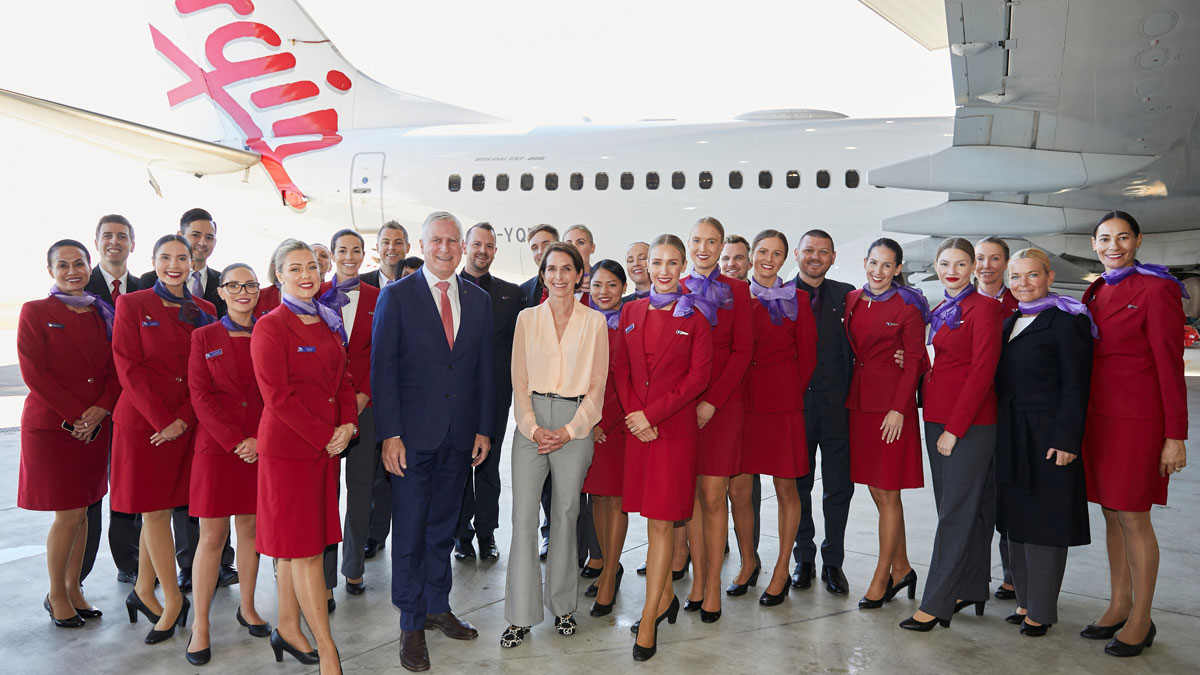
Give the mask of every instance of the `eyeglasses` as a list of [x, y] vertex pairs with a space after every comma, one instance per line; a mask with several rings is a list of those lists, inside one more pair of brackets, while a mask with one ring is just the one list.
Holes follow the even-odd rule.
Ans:
[[248, 282], [244, 283], [233, 281], [221, 285], [228, 293], [233, 294], [241, 293], [244, 289], [246, 293], [253, 294], [258, 294], [261, 285], [257, 282]]

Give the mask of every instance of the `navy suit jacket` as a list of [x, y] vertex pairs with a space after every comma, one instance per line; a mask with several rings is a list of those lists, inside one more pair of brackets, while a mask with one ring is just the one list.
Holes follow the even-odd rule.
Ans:
[[372, 340], [371, 382], [378, 440], [401, 437], [408, 452], [436, 451], [449, 435], [455, 449], [471, 452], [476, 434], [492, 436], [495, 419], [495, 395], [492, 310], [490, 296], [476, 285], [459, 280], [460, 323], [452, 351], [447, 344], [438, 309], [423, 272], [419, 271], [381, 289], [375, 312]]
[[523, 306], [526, 308], [538, 306], [541, 302], [541, 295], [544, 288], [540, 281], [539, 274], [525, 281], [519, 286], [521, 293]]
[[[109, 304], [113, 304], [113, 299], [111, 293], [111, 287], [108, 286], [104, 277], [98, 265], [92, 269], [89, 281], [84, 289], [98, 295]], [[131, 273], [127, 273], [127, 282], [123, 281], [122, 286], [128, 286], [120, 290], [122, 294], [136, 291], [141, 289], [139, 277]]]

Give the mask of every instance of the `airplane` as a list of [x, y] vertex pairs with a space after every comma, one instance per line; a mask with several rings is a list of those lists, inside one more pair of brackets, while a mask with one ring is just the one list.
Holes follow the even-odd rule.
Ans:
[[[836, 112], [801, 109], [750, 111], [731, 120], [697, 123], [653, 119], [622, 124], [520, 125], [472, 110], [389, 89], [352, 66], [296, 1], [155, 0], [148, 27], [170, 83], [164, 93], [187, 136], [0, 89], [0, 111], [147, 162], [200, 176], [261, 170], [269, 176], [282, 206], [304, 217], [373, 233], [388, 219], [415, 228], [432, 210], [450, 210], [465, 222], [492, 221], [501, 242], [520, 245], [536, 223], [586, 224], [596, 233], [599, 257], [623, 258], [625, 244], [666, 231], [683, 232], [698, 216], [713, 215], [747, 238], [769, 226], [797, 234], [813, 226], [832, 231], [842, 252], [862, 250], [877, 236], [890, 235], [906, 245], [909, 272], [926, 273], [936, 243], [945, 236], [1000, 236], [1052, 252], [1060, 283], [1078, 288], [1098, 270], [1088, 242], [1092, 225], [1103, 212], [1118, 208], [1136, 213], [1146, 233], [1143, 258], [1170, 265], [1200, 302], [1200, 233], [1196, 233], [1196, 110], [1200, 87], [1194, 78], [1200, 7], [1182, 0], [1045, 0], [1036, 2], [860, 0], [927, 48], [949, 48], [957, 109], [954, 118], [851, 119]], [[496, 273], [518, 281], [535, 273], [529, 255], [497, 260]]]

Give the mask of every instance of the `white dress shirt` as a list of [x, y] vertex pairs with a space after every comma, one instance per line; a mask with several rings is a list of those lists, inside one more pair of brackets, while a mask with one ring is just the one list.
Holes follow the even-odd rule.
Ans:
[[[456, 274], [451, 274], [449, 278], [443, 281], [450, 283], [447, 292], [450, 301], [454, 336], [456, 337], [459, 330], [461, 310], [459, 297], [458, 278]], [[429, 270], [428, 266], [422, 265], [421, 270], [433, 296], [435, 305], [440, 317], [441, 307], [441, 292], [436, 286], [441, 280]]]
[[[360, 295], [359, 288], [355, 288], [346, 292], [349, 302], [341, 308], [341, 314], [348, 343], [352, 334]], [[334, 281], [334, 286], [338, 282], [335, 274]]]
[[[120, 279], [120, 286], [118, 290], [122, 294], [130, 292], [129, 281], [131, 275], [127, 272]], [[105, 280], [107, 287], [111, 294], [113, 281], [118, 278], [109, 274], [102, 266], [98, 266]]]

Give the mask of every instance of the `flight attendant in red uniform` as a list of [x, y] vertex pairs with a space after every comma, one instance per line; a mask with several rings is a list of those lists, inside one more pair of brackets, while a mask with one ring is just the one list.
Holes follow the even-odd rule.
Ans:
[[[697, 423], [701, 430], [697, 463], [699, 482], [694, 513], [687, 525], [688, 539], [692, 544], [693, 583], [683, 608], [688, 611], [700, 610], [702, 622], [717, 622], [721, 613], [721, 571], [728, 534], [727, 496], [731, 477], [741, 473], [743, 419], [743, 381], [750, 362], [753, 338], [749, 287], [721, 274], [718, 264], [725, 236], [722, 224], [716, 218], [704, 217], [694, 224], [687, 242], [693, 269], [683, 282], [690, 292], [705, 295], [716, 307], [716, 322], [713, 328], [713, 376], [697, 407]], [[752, 553], [752, 531], [742, 532], [748, 552]]]
[[235, 263], [222, 270], [218, 292], [227, 305], [227, 314], [218, 322], [193, 331], [187, 377], [198, 424], [191, 473], [189, 514], [199, 518], [200, 537], [193, 566], [196, 613], [185, 658], [195, 666], [210, 661], [209, 609], [216, 589], [221, 552], [229, 533], [229, 519], [232, 515], [237, 531], [237, 562], [241, 575], [239, 587], [241, 599], [235, 618], [255, 637], [269, 637], [271, 628], [256, 611], [254, 600], [258, 567], [255, 539], [257, 468], [256, 438], [263, 405], [251, 362], [250, 343], [260, 286], [253, 270], [247, 264]]
[[696, 407], [710, 380], [712, 360], [712, 328], [706, 313], [715, 315], [715, 307], [702, 294], [684, 293], [680, 282], [687, 256], [683, 242], [673, 235], [661, 235], [651, 243], [649, 268], [653, 285], [650, 297], [626, 304], [621, 313], [620, 332], [613, 371], [623, 377], [618, 383], [618, 393], [629, 434], [625, 455], [623, 509], [629, 513], [639, 513], [648, 519], [647, 592], [641, 620], [633, 626], [637, 635], [633, 651], [634, 660], [646, 661], [656, 653], [658, 623], [665, 619], [674, 624], [680, 605], [671, 585], [672, 529], [691, 517], [694, 509], [698, 443]]
[[1082, 637], [1109, 640], [1105, 652], [1115, 656], [1136, 656], [1153, 641], [1156, 631], [1150, 616], [1159, 563], [1159, 549], [1149, 513], [1153, 504], [1166, 505], [1168, 477], [1186, 467], [1187, 410], [1180, 329], [1184, 322], [1181, 300], [1182, 285], [1161, 266], [1143, 264], [1134, 259], [1142, 241], [1139, 225], [1129, 213], [1114, 211], [1099, 219], [1091, 243], [1106, 271], [1086, 292], [1083, 299], [1093, 315], [1100, 336], [1095, 343], [1083, 456], [1088, 499], [1103, 506], [1112, 590], [1109, 606], [1097, 623], [1085, 627]]
[[[925, 349], [925, 329], [929, 313], [928, 304], [920, 292], [902, 283], [903, 250], [896, 241], [882, 237], [871, 244], [864, 262], [868, 284], [846, 294], [846, 330], [856, 361], [848, 397], [851, 481], [867, 485], [879, 512], [880, 551], [876, 571], [859, 607], [866, 609], [878, 608], [907, 586], [910, 599], [915, 597], [916, 575], [907, 557], [901, 489], [923, 487], [923, 476], [916, 394], [918, 382], [928, 367]], [[894, 360], [897, 349], [911, 356], [902, 367]]]
[[[176, 625], [184, 626], [190, 604], [179, 591], [176, 579], [174, 548], [170, 521], [172, 509], [189, 503], [189, 482], [196, 421], [187, 382], [190, 341], [193, 330], [216, 322], [214, 306], [201, 298], [194, 298], [184, 283], [191, 270], [192, 255], [189, 240], [175, 233], [158, 239], [152, 257], [157, 279], [152, 288], [121, 295], [117, 302], [113, 334], [113, 355], [123, 390], [114, 413], [114, 434], [111, 467], [111, 505], [115, 511], [143, 515], [137, 583], [125, 601], [132, 623], [139, 611], [156, 624], [144, 640], [150, 645], [173, 636]], [[154, 595], [155, 579], [163, 586], [164, 603], [160, 606]]]
[[594, 498], [592, 514], [603, 559], [617, 564], [606, 564], [597, 580], [590, 585], [587, 592], [596, 598], [589, 612], [590, 616], [604, 616], [611, 613], [624, 571], [619, 560], [628, 529], [628, 514], [622, 510], [624, 460], [627, 432], [624, 421], [625, 414], [618, 399], [617, 383], [625, 374], [617, 374], [612, 367], [618, 337], [622, 299], [626, 285], [626, 276], [623, 267], [615, 261], [606, 259], [596, 263], [591, 270], [589, 291], [590, 306], [604, 314], [608, 326], [610, 367], [605, 392], [601, 423], [593, 428], [594, 452], [582, 489]]
[[[339, 456], [356, 433], [357, 410], [344, 345], [344, 329], [338, 313], [312, 300], [320, 287], [319, 266], [311, 247], [292, 238], [279, 245], [274, 256], [276, 274], [281, 282], [281, 305], [257, 323], [251, 339], [252, 362], [265, 407], [255, 446], [259, 457], [256, 544], [259, 552], [277, 559], [277, 592], [279, 604], [279, 628], [270, 635], [277, 662], [285, 650], [304, 664], [321, 663], [321, 673], [341, 673], [340, 665], [329, 625], [322, 557], [326, 547], [342, 540], [338, 508]], [[299, 625], [302, 611], [324, 659], [313, 652]]]
[[109, 343], [113, 317], [113, 307], [85, 289], [90, 275], [90, 258], [85, 246], [76, 240], [61, 240], [52, 245], [47, 254], [48, 271], [54, 280], [49, 297], [23, 304], [17, 331], [17, 353], [22, 377], [30, 391], [24, 402], [21, 421], [21, 450], [17, 505], [24, 509], [55, 512], [45, 545], [51, 587], [44, 604], [55, 626], [64, 628], [83, 627], [86, 618], [98, 618], [102, 614], [83, 598], [80, 577], [87, 538], [86, 507], [101, 500], [107, 489], [107, 466], [110, 431], [103, 421], [114, 408], [120, 392]]
[[794, 282], [783, 283], [778, 274], [787, 260], [789, 248], [785, 235], [769, 228], [756, 235], [751, 246], [751, 270], [750, 293], [758, 301], [752, 304], [753, 338], [752, 358], [746, 378], [746, 417], [742, 440], [742, 477], [758, 474], [772, 476], [777, 497], [780, 547], [770, 582], [758, 600], [762, 606], [780, 605], [790, 592], [790, 558], [801, 516], [801, 504], [796, 480], [810, 471], [804, 414], [804, 395], [816, 363], [817, 332], [808, 292], [796, 289]]

